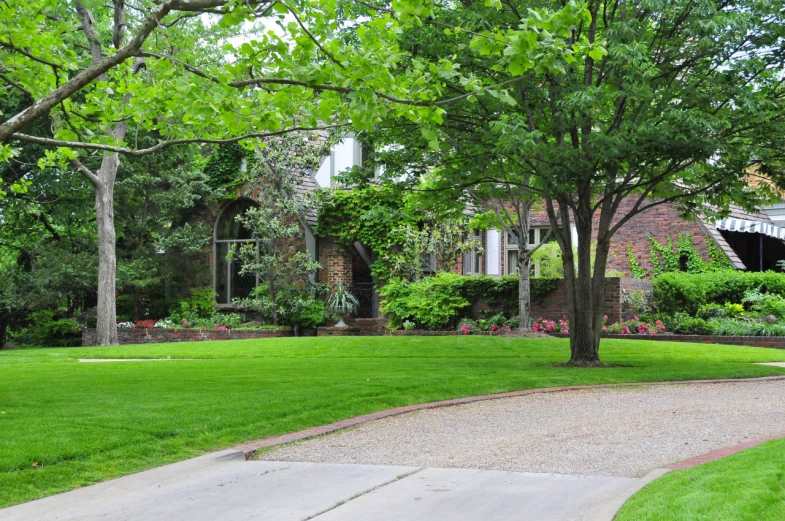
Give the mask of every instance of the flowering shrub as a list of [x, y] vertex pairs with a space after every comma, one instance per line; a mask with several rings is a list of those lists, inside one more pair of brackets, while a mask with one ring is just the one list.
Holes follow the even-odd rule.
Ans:
[[532, 330], [549, 333], [569, 333], [569, 320], [565, 314], [558, 322], [540, 318], [535, 321], [532, 326]]
[[465, 319], [461, 321], [459, 329], [460, 332], [465, 335], [468, 335], [474, 332], [480, 332], [481, 330], [476, 321], [469, 319]]
[[135, 322], [134, 327], [141, 328], [154, 328], [155, 326], [156, 321], [152, 319], [146, 319], [144, 320], [139, 320]]
[[213, 330], [216, 331], [227, 331], [228, 329], [228, 324], [219, 324], [215, 326], [214, 326]]
[[155, 321], [154, 327], [159, 328], [167, 329], [175, 327], [175, 323], [172, 321], [168, 319], [163, 319], [156, 322]]
[[505, 319], [500, 313], [487, 319], [474, 320], [470, 319], [461, 319], [458, 331], [466, 335], [479, 332], [510, 333], [517, 327], [519, 321], [517, 317], [513, 319]]
[[619, 334], [623, 335], [634, 334], [640, 334], [655, 335], [664, 332], [666, 329], [661, 320], [656, 320], [653, 324], [649, 322], [640, 321], [639, 317], [635, 316], [629, 321], [623, 321], [607, 326], [603, 325], [603, 332], [610, 334]]
[[125, 322], [118, 322], [117, 325], [118, 328], [134, 328], [135, 326], [133, 322], [127, 321]]

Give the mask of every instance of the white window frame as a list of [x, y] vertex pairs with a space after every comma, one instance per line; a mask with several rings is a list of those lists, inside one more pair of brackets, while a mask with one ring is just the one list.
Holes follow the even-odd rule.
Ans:
[[[473, 248], [464, 255], [464, 261], [463, 268], [464, 275], [482, 275], [483, 255], [478, 253], [476, 248]], [[477, 229], [470, 231], [470, 239], [478, 241], [478, 242], [482, 248], [482, 240], [483, 234], [482, 230]]]
[[[519, 248], [516, 240], [513, 245], [511, 239], [514, 237], [509, 233], [507, 233], [505, 243], [505, 270], [505, 274], [508, 275], [517, 273], [517, 262], [514, 264], [509, 261], [510, 257], [508, 252], [513, 251], [518, 252]], [[542, 241], [551, 231], [550, 227], [530, 227], [529, 232], [529, 246], [535, 246], [541, 243]], [[539, 262], [534, 262], [533, 265], [534, 270], [533, 277], [540, 277], [540, 267]]]

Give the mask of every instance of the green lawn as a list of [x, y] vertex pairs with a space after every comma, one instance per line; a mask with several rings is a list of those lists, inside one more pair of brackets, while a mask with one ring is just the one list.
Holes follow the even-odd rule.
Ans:
[[633, 496], [625, 505], [614, 521], [654, 521], [667, 520], [690, 521], [782, 521], [785, 517], [785, 440], [777, 440], [741, 452], [734, 455], [686, 470], [672, 472], [653, 482]]
[[[274, 339], [96, 348], [29, 349], [0, 352], [0, 506], [6, 506], [182, 459], [248, 440], [285, 433], [391, 407], [449, 398], [522, 389], [564, 385], [728, 377], [735, 378], [783, 374], [785, 369], [749, 364], [764, 361], [785, 361], [785, 351], [727, 346], [619, 340], [603, 340], [603, 360], [624, 367], [579, 369], [550, 366], [569, 357], [566, 339], [511, 339], [488, 337], [327, 337], [323, 338]], [[78, 363], [77, 358], [192, 358], [196, 360], [112, 363]]]

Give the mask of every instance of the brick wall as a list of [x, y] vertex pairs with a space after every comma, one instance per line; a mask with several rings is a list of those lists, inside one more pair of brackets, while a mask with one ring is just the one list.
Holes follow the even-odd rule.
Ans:
[[[670, 342], [684, 342], [710, 344], [734, 345], [770, 348], [785, 349], [785, 337], [742, 336], [723, 336], [701, 335], [673, 335], [669, 334], [655, 335], [602, 335], [602, 338], [611, 339], [638, 340], [644, 340]], [[560, 334], [554, 334], [553, 336], [563, 338], [568, 338], [568, 335]]]
[[[618, 322], [623, 319], [622, 299], [624, 295], [635, 289], [643, 289], [652, 287], [648, 281], [622, 277], [622, 278], [606, 278], [605, 297], [605, 314], [609, 316], [608, 323]], [[556, 286], [554, 290], [540, 299], [532, 302], [532, 315], [534, 319], [543, 318], [555, 320], [567, 314], [567, 297], [566, 286], [563, 279], [556, 280]]]
[[[650, 259], [648, 235], [653, 236], [660, 244], [666, 244], [669, 236], [675, 243], [678, 233], [690, 234], [694, 246], [700, 257], [706, 261], [710, 260], [708, 246], [710, 240], [701, 225], [696, 222], [683, 219], [673, 204], [663, 204], [644, 211], [626, 222], [613, 237], [608, 262], [608, 270], [614, 270], [622, 273], [626, 276], [632, 276], [628, 266], [629, 262], [627, 250], [628, 243], [640, 265], [651, 275], [652, 269]], [[545, 210], [532, 211], [531, 226], [550, 226]], [[620, 205], [614, 224], [630, 210], [635, 202], [635, 198], [629, 196]], [[594, 215], [594, 229], [595, 239], [600, 213]]]
[[[217, 340], [251, 339], [281, 337], [290, 337], [294, 335], [291, 329], [236, 330], [216, 331], [205, 329], [173, 329], [151, 328], [119, 328], [118, 333], [118, 340], [121, 345], [132, 344], [175, 342], [183, 342]], [[82, 346], [94, 346], [96, 342], [95, 337], [95, 329], [85, 329], [82, 333]]]
[[343, 282], [347, 286], [351, 286], [353, 279], [352, 257], [351, 253], [336, 245], [332, 239], [320, 239], [319, 248], [319, 261], [323, 268], [319, 274], [319, 278], [320, 282], [328, 282], [332, 288], [336, 287], [339, 282]]

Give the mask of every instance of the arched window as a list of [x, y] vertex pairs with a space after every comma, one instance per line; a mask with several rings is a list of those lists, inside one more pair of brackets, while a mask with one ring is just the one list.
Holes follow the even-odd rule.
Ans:
[[258, 244], [252, 237], [251, 233], [237, 218], [242, 215], [250, 208], [256, 206], [253, 201], [242, 199], [228, 204], [223, 210], [215, 226], [214, 245], [214, 275], [214, 288], [217, 294], [217, 304], [231, 304], [232, 299], [248, 297], [252, 291], [259, 283], [257, 276], [253, 274], [240, 275], [241, 264], [238, 260], [228, 261], [226, 257], [233, 245], [240, 247], [249, 243]]

